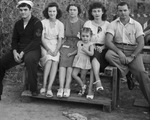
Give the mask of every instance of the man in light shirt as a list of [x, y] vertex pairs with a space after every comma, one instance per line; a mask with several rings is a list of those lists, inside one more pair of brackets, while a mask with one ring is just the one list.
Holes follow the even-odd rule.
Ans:
[[[119, 16], [116, 20], [112, 21], [108, 27], [106, 35], [106, 45], [109, 49], [105, 56], [109, 63], [115, 66], [119, 69], [122, 76], [123, 77], [125, 77], [129, 71], [135, 76], [135, 78], [139, 83], [140, 88], [142, 92], [149, 104], [150, 104], [150, 80], [144, 66], [142, 56], [140, 53], [144, 46], [144, 34], [142, 28], [142, 27], [139, 22], [135, 21], [134, 19], [130, 18], [129, 13], [130, 15], [130, 9], [128, 3], [124, 2], [122, 2], [117, 5], [118, 15]], [[128, 84], [130, 90], [130, 85], [132, 84]]]

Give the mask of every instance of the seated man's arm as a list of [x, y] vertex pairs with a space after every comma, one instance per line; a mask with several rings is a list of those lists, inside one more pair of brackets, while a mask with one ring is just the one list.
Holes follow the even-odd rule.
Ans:
[[120, 50], [117, 48], [113, 42], [113, 35], [110, 33], [106, 33], [106, 46], [110, 49], [112, 50], [118, 54], [119, 54]]
[[13, 31], [12, 40], [11, 46], [13, 51], [15, 50], [16, 52], [18, 50], [18, 46], [19, 38], [19, 34], [16, 28], [17, 27], [17, 23], [16, 25], [15, 23]]
[[106, 33], [106, 46], [110, 49], [117, 53], [120, 59], [120, 61], [122, 64], [126, 64], [126, 57], [124, 53], [119, 49], [117, 48], [113, 42], [113, 35], [110, 33]]
[[135, 28], [136, 32], [135, 33], [135, 38], [137, 43], [137, 47], [133, 53], [131, 54], [134, 54], [136, 56], [141, 52], [144, 46], [144, 36], [143, 29], [140, 23], [136, 23]]
[[136, 41], [137, 41], [137, 47], [133, 53], [131, 54], [134, 54], [136, 56], [141, 52], [144, 46], [144, 36], [142, 35], [138, 37]]
[[16, 28], [17, 28], [17, 22], [14, 26], [12, 38], [12, 41], [11, 46], [13, 51], [14, 59], [16, 62], [20, 63], [21, 61], [20, 56], [17, 50], [18, 50], [19, 36], [19, 34]]

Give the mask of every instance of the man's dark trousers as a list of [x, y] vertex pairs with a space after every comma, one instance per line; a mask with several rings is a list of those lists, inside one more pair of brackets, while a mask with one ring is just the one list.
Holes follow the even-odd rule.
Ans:
[[[30, 86], [31, 93], [32, 92], [36, 92], [37, 90], [37, 75], [38, 63], [41, 56], [41, 52], [40, 47], [39, 49], [33, 50], [29, 52], [24, 55], [23, 61], [25, 64], [28, 74], [28, 79]], [[15, 62], [14, 58], [13, 53], [11, 50], [10, 52], [4, 55], [0, 60], [0, 95], [2, 95], [3, 89], [3, 84], [2, 82], [5, 75], [6, 70], [7, 70], [19, 64], [20, 63]]]

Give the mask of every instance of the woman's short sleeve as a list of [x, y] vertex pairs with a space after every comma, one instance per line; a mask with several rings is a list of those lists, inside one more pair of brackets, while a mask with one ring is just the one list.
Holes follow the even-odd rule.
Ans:
[[41, 21], [43, 26], [43, 33], [46, 33], [46, 24], [45, 26], [46, 20], [45, 19]]
[[58, 36], [60, 38], [64, 38], [64, 24], [63, 23], [59, 21], [58, 26], [59, 31]]
[[85, 22], [83, 26], [84, 27], [92, 28], [91, 27], [91, 20], [90, 22], [89, 20]]

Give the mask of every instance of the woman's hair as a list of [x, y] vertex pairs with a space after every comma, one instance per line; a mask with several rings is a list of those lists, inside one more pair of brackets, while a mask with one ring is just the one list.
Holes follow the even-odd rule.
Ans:
[[27, 8], [31, 9], [31, 6], [29, 4], [25, 3], [21, 3], [21, 4], [17, 6], [17, 8], [24, 7], [29, 7]]
[[82, 12], [81, 9], [80, 5], [78, 4], [69, 4], [66, 9], [67, 12], [69, 12], [70, 7], [73, 6], [77, 7], [78, 11], [78, 15]]
[[91, 37], [93, 34], [93, 33], [91, 29], [92, 28], [87, 27], [83, 27], [80, 32], [82, 36], [83, 31], [85, 33], [90, 33]]
[[62, 13], [60, 9], [59, 8], [58, 4], [56, 2], [52, 2], [50, 3], [49, 3], [47, 7], [44, 9], [43, 14], [46, 19], [50, 18], [49, 17], [48, 12], [48, 8], [51, 7], [56, 7], [57, 11], [56, 19], [59, 19], [62, 15]]
[[107, 19], [106, 10], [104, 6], [101, 2], [95, 2], [91, 4], [90, 4], [88, 12], [89, 18], [89, 20], [94, 20], [94, 18], [92, 14], [92, 10], [97, 8], [101, 8], [103, 13], [102, 18], [103, 22], [104, 21]]

